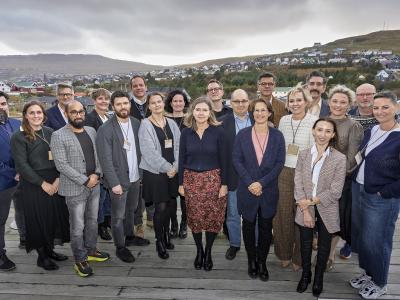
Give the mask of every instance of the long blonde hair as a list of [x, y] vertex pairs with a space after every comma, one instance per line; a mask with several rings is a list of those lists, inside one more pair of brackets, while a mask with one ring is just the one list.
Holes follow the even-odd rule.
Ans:
[[193, 115], [193, 112], [195, 108], [198, 104], [205, 103], [208, 107], [210, 111], [210, 115], [207, 121], [209, 125], [218, 126], [222, 123], [216, 120], [216, 118], [212, 108], [212, 103], [210, 99], [206, 96], [201, 96], [193, 101], [190, 105], [186, 116], [183, 124], [189, 128], [192, 128], [193, 130], [197, 130], [197, 127], [196, 122]]

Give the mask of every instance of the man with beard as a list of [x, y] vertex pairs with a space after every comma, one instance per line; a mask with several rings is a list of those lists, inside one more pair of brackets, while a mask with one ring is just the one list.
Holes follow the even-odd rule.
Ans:
[[319, 71], [313, 71], [306, 77], [306, 86], [310, 93], [312, 98], [312, 102], [308, 112], [318, 117], [325, 117], [329, 115], [329, 108], [328, 104], [326, 100], [322, 99], [322, 96], [326, 89], [327, 85], [327, 79], [323, 73]]
[[84, 126], [85, 115], [85, 111], [81, 103], [77, 101], [72, 101], [65, 105], [65, 115], [69, 123], [57, 131], [53, 133], [51, 141], [51, 150], [57, 170], [60, 172], [59, 194], [65, 197], [70, 216], [70, 224], [71, 246], [75, 261], [74, 268], [78, 275], [82, 277], [86, 277], [92, 275], [93, 271], [89, 264], [92, 261], [105, 261], [109, 259], [109, 254], [104, 252], [97, 251], [97, 219], [100, 191], [99, 180], [101, 173], [100, 166], [95, 146], [96, 131], [91, 127]]
[[5, 93], [0, 91], [0, 169], [0, 271], [7, 271], [15, 269], [15, 265], [6, 255], [4, 235], [5, 233], [5, 226], [8, 216], [12, 197], [16, 189], [18, 176], [16, 174], [14, 162], [11, 153], [11, 149], [10, 140], [11, 136], [14, 132], [18, 131], [21, 123], [20, 121], [8, 117], [9, 112], [8, 105], [8, 95]]
[[116, 254], [118, 258], [125, 262], [132, 263], [135, 259], [131, 252], [126, 246], [137, 245], [139, 242], [149, 244], [149, 241], [141, 237], [134, 236], [133, 229], [135, 218], [135, 211], [138, 207], [140, 198], [140, 175], [138, 166], [141, 158], [138, 137], [138, 133], [140, 122], [135, 118], [130, 116], [131, 104], [127, 93], [120, 91], [116, 91], [111, 96], [111, 104], [115, 113], [113, 117], [99, 128], [96, 143], [97, 149], [104, 175], [104, 184], [110, 190], [111, 204], [111, 212], [112, 232], [116, 249]]

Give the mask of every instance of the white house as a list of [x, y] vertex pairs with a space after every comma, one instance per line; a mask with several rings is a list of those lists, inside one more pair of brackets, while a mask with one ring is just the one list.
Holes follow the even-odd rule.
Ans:
[[0, 81], [0, 91], [7, 93], [11, 92], [11, 87], [3, 81]]

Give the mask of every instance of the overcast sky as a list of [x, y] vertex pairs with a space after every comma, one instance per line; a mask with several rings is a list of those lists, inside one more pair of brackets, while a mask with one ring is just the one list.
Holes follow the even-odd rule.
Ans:
[[297, 48], [312, 46], [314, 42], [326, 43], [341, 38], [382, 30], [385, 22], [387, 29], [400, 29], [400, 0], [377, 0], [236, 0], [115, 0], [111, 1], [79, 0], [36, 0], [2, 0], [0, 14], [0, 55], [48, 53], [73, 53], [98, 54], [117, 59], [124, 59], [152, 64], [169, 65], [200, 62], [204, 60], [232, 56], [279, 53]]

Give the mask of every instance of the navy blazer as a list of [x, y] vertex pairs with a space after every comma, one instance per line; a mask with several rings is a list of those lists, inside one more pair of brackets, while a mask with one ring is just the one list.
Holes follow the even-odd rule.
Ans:
[[[253, 222], [257, 215], [259, 208], [261, 209], [261, 214], [263, 218], [271, 218], [276, 214], [277, 204], [279, 196], [278, 185], [278, 177], [284, 165], [285, 159], [285, 143], [284, 138], [281, 132], [274, 128], [269, 128], [269, 137], [267, 146], [260, 166], [258, 163], [255, 150], [252, 140], [252, 127], [247, 127], [239, 132], [236, 138], [233, 153], [233, 163], [239, 177], [237, 196], [238, 210], [244, 219]], [[255, 196], [248, 191], [248, 186], [254, 182], [258, 182], [263, 186], [261, 196]]]
[[[228, 162], [227, 167], [227, 175], [228, 175], [227, 179], [228, 191], [234, 191], [237, 189], [238, 181], [238, 177], [235, 169], [233, 164], [232, 157], [236, 135], [236, 129], [235, 118], [233, 113], [229, 113], [224, 115], [220, 118], [222, 125], [221, 125], [224, 130], [226, 147], [227, 148], [226, 157]], [[250, 112], [249, 116], [250, 120], [250, 125], [254, 125], [254, 120], [252, 115]]]
[[320, 119], [322, 117], [328, 117], [330, 113], [329, 105], [328, 104], [326, 100], [324, 99], [322, 99], [321, 103], [320, 116], [319, 114]]
[[[12, 187], [16, 185], [18, 181], [15, 181], [15, 176], [16, 174], [14, 161], [11, 154], [11, 146], [10, 142], [11, 136], [7, 132], [7, 131], [2, 128], [0, 131], [0, 150], [1, 148], [0, 155], [0, 191], [2, 191]], [[18, 119], [9, 118], [8, 123], [11, 127], [13, 133], [18, 131], [20, 127], [21, 123]]]
[[55, 131], [65, 126], [67, 124], [66, 123], [59, 109], [57, 104], [55, 105], [46, 111], [47, 115], [47, 119], [45, 123], [45, 126], [52, 128]]
[[93, 111], [86, 115], [85, 120], [85, 126], [89, 126], [94, 128], [97, 131], [100, 126], [103, 125], [103, 121], [101, 119], [99, 115], [95, 109], [93, 109]]

